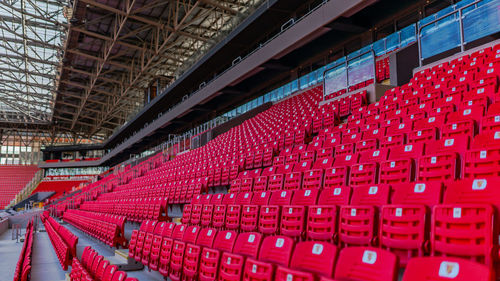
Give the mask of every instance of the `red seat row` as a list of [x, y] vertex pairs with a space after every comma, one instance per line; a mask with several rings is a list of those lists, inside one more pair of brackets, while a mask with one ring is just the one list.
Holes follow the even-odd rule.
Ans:
[[118, 248], [127, 246], [127, 241], [124, 236], [124, 227], [126, 218], [122, 216], [112, 215], [108, 215], [72, 209], [65, 212], [63, 216], [63, 220], [71, 224], [91, 236], [95, 237], [109, 246]]
[[[307, 241], [295, 243], [289, 236], [265, 236], [256, 232], [238, 233], [234, 231], [219, 231], [214, 228], [201, 228], [197, 226], [176, 225], [173, 223], [146, 221], [131, 239], [129, 255], [150, 268], [173, 280], [219, 280], [223, 281], [254, 280], [366, 280], [379, 281], [397, 280], [398, 264], [398, 257], [390, 252], [379, 248], [367, 247], [350, 247], [342, 249], [338, 255], [339, 247], [324, 241]], [[475, 276], [480, 280], [491, 281], [492, 271], [486, 266], [460, 259], [445, 257], [411, 259], [403, 280], [424, 280], [416, 278], [415, 273], [420, 278], [458, 277], [462, 280]], [[444, 270], [439, 268], [446, 266]]]
[[68, 266], [72, 264], [71, 263], [72, 257], [76, 257], [76, 245], [78, 242], [78, 237], [74, 235], [68, 230], [57, 222], [54, 218], [50, 216], [48, 211], [45, 211], [41, 216], [42, 221], [45, 227], [46, 232], [47, 232], [63, 270], [67, 270]]
[[72, 267], [70, 275], [71, 281], [138, 281], [138, 279], [129, 277], [127, 279], [127, 273], [122, 271], [118, 271], [118, 266], [114, 265], [111, 265], [109, 261], [105, 259], [89, 246], [87, 246], [82, 253], [82, 259], [81, 263], [75, 256], [72, 262]]
[[14, 281], [25, 281], [29, 280], [32, 265], [31, 264], [31, 260], [33, 247], [34, 231], [33, 218], [27, 223], [25, 238], [18, 262], [17, 261], [16, 269], [14, 275]]

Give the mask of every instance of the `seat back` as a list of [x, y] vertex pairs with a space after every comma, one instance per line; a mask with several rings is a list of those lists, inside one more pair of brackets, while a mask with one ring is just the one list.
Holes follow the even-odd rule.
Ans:
[[471, 280], [480, 281], [493, 281], [491, 269], [484, 265], [470, 261], [451, 257], [419, 257], [417, 258], [412, 258], [407, 265], [402, 281], [419, 281], [423, 280], [434, 281], [447, 281], [451, 280], [456, 281], [467, 281]]
[[335, 278], [341, 280], [345, 279], [350, 280], [361, 280], [384, 281], [397, 281], [398, 259], [393, 253], [378, 248], [366, 247], [349, 247], [343, 249], [340, 253], [338, 259], [335, 272]]
[[274, 263], [279, 265], [288, 266], [290, 262], [291, 257], [294, 245], [294, 241], [290, 237], [282, 236], [269, 236], [264, 239], [259, 253], [259, 261], [266, 262]]

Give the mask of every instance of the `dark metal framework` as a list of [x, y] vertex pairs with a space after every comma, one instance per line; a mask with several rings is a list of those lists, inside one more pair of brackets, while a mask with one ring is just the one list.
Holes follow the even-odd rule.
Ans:
[[109, 135], [142, 107], [146, 90], [153, 82], [162, 81], [158, 86], [164, 87], [171, 83], [193, 64], [216, 43], [220, 41], [256, 8], [264, 1], [260, 0], [177, 0], [173, 1], [163, 0], [75, 0], [72, 7], [67, 9], [70, 21], [56, 84], [57, 97], [55, 101], [53, 120], [55, 125], [62, 131], [69, 131], [90, 136], [99, 135], [105, 137]]

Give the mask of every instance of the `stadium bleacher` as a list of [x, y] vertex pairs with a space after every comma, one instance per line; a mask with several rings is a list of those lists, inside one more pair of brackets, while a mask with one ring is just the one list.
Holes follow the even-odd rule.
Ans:
[[[373, 52], [374, 73], [372, 77], [327, 93], [327, 83], [309, 85], [230, 126], [202, 145], [180, 152], [163, 151], [141, 162], [126, 160], [121, 168], [53, 201], [39, 216], [61, 267], [69, 280], [132, 281], [144, 280], [251, 281], [415, 281], [419, 280], [500, 281], [500, 40], [489, 37], [476, 46], [434, 58], [434, 62], [425, 61], [419, 45], [418, 60], [422, 65], [413, 69], [411, 77], [402, 85], [389, 85], [394, 61], [388, 57], [405, 49], [393, 48], [380, 55]], [[27, 224], [24, 244], [15, 271], [14, 280], [30, 280], [37, 218]], [[26, 181], [37, 171], [36, 167], [0, 167], [0, 181], [10, 188], [4, 194], [0, 184], [0, 208], [24, 186], [10, 187], [21, 181], [10, 176], [14, 170]], [[117, 262], [117, 255], [124, 259], [123, 264]], [[92, 243], [81, 247], [83, 239]]]

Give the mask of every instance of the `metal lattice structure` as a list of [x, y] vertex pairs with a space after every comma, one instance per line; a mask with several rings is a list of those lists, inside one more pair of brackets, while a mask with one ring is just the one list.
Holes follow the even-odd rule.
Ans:
[[0, 122], [31, 124], [35, 123], [44, 124], [51, 122], [56, 91], [55, 83], [57, 68], [59, 61], [58, 54], [62, 52], [65, 32], [66, 20], [63, 16], [63, 2], [58, 0], [0, 0]]
[[154, 81], [162, 81], [162, 87], [171, 83], [184, 71], [197, 61], [202, 55], [231, 31], [257, 7], [264, 1], [260, 0], [200, 0], [196, 1], [182, 0], [171, 1], [165, 0], [76, 0], [70, 10], [70, 24], [60, 67], [60, 75], [56, 83], [57, 89], [53, 119], [55, 124], [62, 130], [90, 136], [96, 135], [109, 136], [115, 128], [121, 125], [143, 105], [145, 89]]

